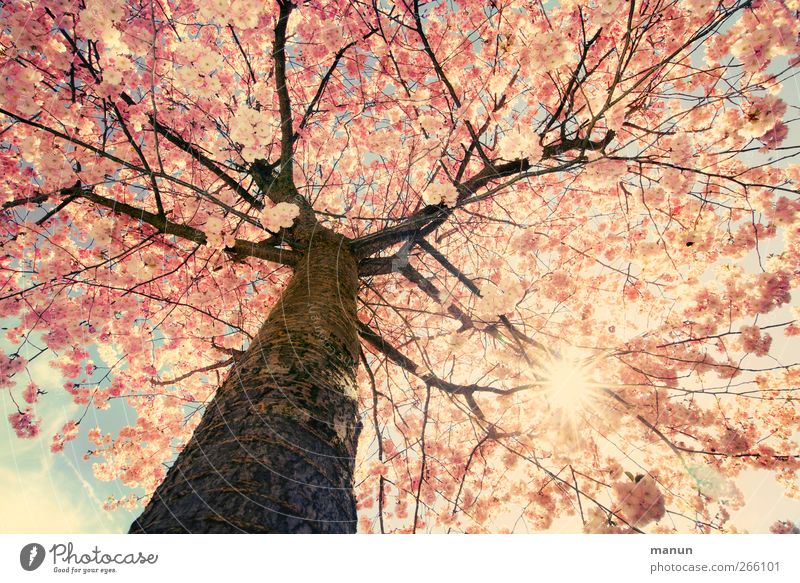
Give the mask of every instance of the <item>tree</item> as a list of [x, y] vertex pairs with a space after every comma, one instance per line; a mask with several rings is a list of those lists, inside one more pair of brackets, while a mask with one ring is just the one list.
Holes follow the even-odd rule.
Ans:
[[546, 529], [563, 515], [582, 520], [586, 532], [733, 530], [728, 514], [744, 503], [734, 478], [749, 467], [766, 469], [797, 496], [798, 367], [792, 356], [770, 348], [774, 335], [784, 345], [800, 332], [789, 293], [800, 280], [798, 140], [787, 140], [799, 107], [786, 102], [784, 85], [797, 80], [798, 0], [596, 0], [459, 2], [174, 0], [10, 0], [2, 6], [2, 316], [18, 351], [0, 355], [3, 383], [16, 405], [8, 420], [22, 439], [40, 432], [41, 379], [19, 382], [29, 362], [48, 352], [68, 381], [63, 388], [87, 410], [125, 402], [138, 416], [116, 436], [72, 418], [52, 440], [57, 453], [84, 428], [97, 447], [87, 453], [99, 480], [121, 480], [133, 493], [109, 505], [144, 506], [131, 532], [205, 532], [502, 531], [515, 528]]

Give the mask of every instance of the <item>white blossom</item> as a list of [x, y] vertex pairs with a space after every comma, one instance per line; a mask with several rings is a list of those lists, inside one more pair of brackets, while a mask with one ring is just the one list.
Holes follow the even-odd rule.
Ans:
[[427, 204], [432, 205], [444, 204], [449, 207], [454, 207], [458, 199], [458, 192], [454, 185], [447, 183], [435, 182], [428, 186], [423, 195], [423, 199]]
[[261, 219], [261, 223], [265, 228], [271, 232], [276, 233], [282, 228], [290, 228], [301, 211], [298, 206], [292, 203], [280, 202], [273, 207], [265, 210], [262, 215]]

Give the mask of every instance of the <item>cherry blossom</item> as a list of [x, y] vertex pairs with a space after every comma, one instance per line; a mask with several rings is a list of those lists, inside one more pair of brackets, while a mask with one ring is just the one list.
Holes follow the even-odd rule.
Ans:
[[621, 481], [614, 484], [613, 489], [620, 510], [624, 517], [634, 526], [643, 526], [653, 521], [657, 521], [665, 516], [665, 501], [655, 481], [650, 476], [639, 476], [636, 480]]
[[283, 228], [290, 228], [299, 215], [300, 209], [296, 204], [283, 202], [279, 202], [274, 206], [265, 210], [261, 218], [261, 222], [268, 231], [277, 232]]
[[458, 198], [458, 193], [453, 185], [440, 182], [434, 182], [426, 189], [423, 195], [423, 198], [427, 204], [435, 205], [442, 204], [449, 207], [453, 207], [456, 203]]
[[9, 421], [17, 436], [21, 438], [33, 438], [37, 436], [40, 430], [41, 419], [35, 417], [31, 408], [26, 408], [25, 410], [10, 414], [8, 417]]
[[800, 534], [800, 529], [791, 521], [778, 521], [770, 527], [770, 532], [774, 534]]
[[[87, 436], [90, 450], [79, 452], [98, 480], [113, 481], [120, 492], [105, 508], [152, 509], [182, 463], [215, 414], [250, 407], [233, 428], [262, 445], [270, 439], [241, 427], [274, 412], [272, 401], [235, 401], [255, 388], [286, 397], [281, 419], [339, 452], [317, 462], [355, 458], [352, 468], [330, 470], [347, 484], [307, 498], [311, 505], [345, 491], [349, 528], [369, 532], [499, 532], [548, 529], [566, 522], [586, 532], [735, 532], [737, 510], [747, 503], [738, 478], [752, 469], [767, 473], [787, 496], [798, 497], [800, 369], [792, 357], [800, 331], [796, 289], [800, 283], [800, 176], [795, 95], [800, 33], [797, 0], [635, 2], [613, 1], [405, 3], [173, 0], [151, 3], [111, 0], [10, 2], [0, 7], [2, 105], [0, 302], [6, 346], [0, 353], [0, 378], [9, 425], [20, 439], [43, 439], [55, 454], [72, 451]], [[286, 345], [271, 347], [261, 328], [285, 312]], [[311, 409], [322, 395], [343, 399], [327, 427]], [[294, 325], [285, 294], [299, 288], [320, 301], [300, 308]], [[97, 409], [129, 414], [121, 428], [93, 420]], [[258, 371], [260, 386], [236, 385], [236, 379]], [[306, 362], [287, 362], [300, 346], [313, 353]], [[335, 385], [336, 391], [301, 391], [315, 383]], [[797, 529], [788, 520], [772, 528], [779, 533]]]

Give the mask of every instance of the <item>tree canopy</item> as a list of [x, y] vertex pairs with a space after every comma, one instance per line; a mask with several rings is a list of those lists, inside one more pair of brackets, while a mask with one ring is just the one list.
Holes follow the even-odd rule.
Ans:
[[0, 143], [2, 227], [0, 310], [7, 340], [19, 348], [0, 357], [0, 389], [9, 391], [16, 408], [7, 418], [20, 439], [39, 435], [43, 380], [25, 374], [30, 362], [49, 353], [67, 382], [62, 388], [87, 411], [123, 401], [137, 412], [130, 425], [113, 434], [81, 417], [66, 420], [52, 440], [53, 453], [86, 430], [97, 479], [121, 481], [131, 492], [108, 506], [146, 504], [230, 368], [254, 337], [304, 252], [294, 226], [308, 215], [347, 239], [360, 264], [358, 401], [363, 424], [355, 479], [361, 532], [544, 530], [564, 516], [581, 521], [586, 532], [735, 531], [729, 514], [745, 503], [735, 477], [750, 468], [767, 469], [796, 498], [799, 460], [798, 352], [786, 349], [800, 331], [790, 294], [800, 281], [800, 172], [797, 133], [798, 0], [329, 1], [181, 0], [7, 0], [0, 8]]

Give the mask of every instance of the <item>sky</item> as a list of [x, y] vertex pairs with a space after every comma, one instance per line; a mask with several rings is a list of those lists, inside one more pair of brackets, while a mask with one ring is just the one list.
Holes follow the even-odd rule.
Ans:
[[[83, 461], [82, 456], [91, 447], [86, 436], [88, 429], [97, 426], [114, 433], [122, 426], [135, 419], [131, 410], [120, 401], [114, 401], [108, 411], [99, 411], [91, 407], [81, 424], [79, 438], [66, 444], [63, 453], [55, 454], [50, 452], [51, 437], [59, 432], [64, 422], [81, 414], [83, 408], [73, 403], [71, 396], [63, 388], [64, 380], [58, 370], [49, 366], [53, 358], [48, 351], [28, 366], [31, 376], [48, 394], [40, 398], [36, 406], [37, 415], [44, 420], [39, 436], [32, 439], [18, 439], [6, 417], [17, 410], [7, 390], [0, 390], [0, 518], [0, 533], [105, 533], [124, 532], [136, 514], [124, 510], [106, 511], [102, 506], [109, 496], [121, 497], [131, 492], [117, 482], [103, 482], [92, 476], [92, 461]], [[17, 386], [12, 389], [17, 396], [28, 381], [27, 376], [17, 375]], [[0, 342], [0, 349], [8, 354], [16, 349], [3, 338]]]

